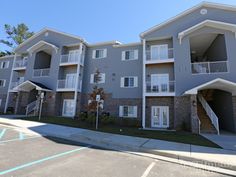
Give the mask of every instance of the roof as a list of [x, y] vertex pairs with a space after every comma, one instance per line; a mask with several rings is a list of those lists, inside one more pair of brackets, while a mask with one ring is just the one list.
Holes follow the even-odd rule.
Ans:
[[40, 83], [39, 83], [32, 81], [29, 80], [25, 81], [14, 88], [14, 90], [20, 90], [29, 91], [35, 88], [36, 90], [47, 91], [51, 91], [51, 89]]
[[180, 39], [180, 42], [182, 38], [187, 35], [205, 26], [221, 29], [228, 30], [233, 32], [236, 33], [236, 24], [227, 23], [218, 21], [208, 20], [206, 20], [193, 26], [183, 31], [178, 34], [178, 38]]
[[183, 12], [178, 15], [173, 17], [166, 21], [151, 28], [141, 33], [140, 36], [142, 38], [146, 35], [156, 30], [157, 30], [162, 27], [169, 24], [170, 23], [182, 17], [191, 13], [197, 9], [203, 7], [207, 7], [220, 9], [225, 10], [232, 11], [236, 11], [236, 6], [229, 5], [216, 3], [210, 2], [203, 2]]
[[56, 53], [58, 49], [59, 48], [54, 45], [50, 43], [46, 42], [42, 40], [40, 41], [29, 48], [26, 50], [30, 53], [31, 53], [41, 47], [45, 45], [52, 47], [54, 50], [55, 48]]
[[86, 44], [90, 47], [102, 46], [107, 45], [117, 45], [122, 44], [122, 43], [116, 40], [112, 40], [113, 41], [98, 42], [100, 43]]
[[50, 28], [44, 28], [38, 32], [28, 39], [26, 40], [17, 47], [14, 51], [16, 51], [23, 46], [34, 39], [38, 36], [44, 33], [49, 31], [50, 32], [58, 33], [59, 34], [70, 37], [80, 40], [85, 43], [87, 42], [82, 38], [81, 37], [70, 34], [63, 32], [58, 31]]
[[232, 93], [232, 95], [236, 95], [236, 83], [226, 80], [220, 78], [216, 78], [218, 79], [215, 79], [211, 81], [205, 83], [195, 87], [189, 90], [185, 91], [184, 95], [188, 95], [197, 94], [198, 92], [198, 91], [206, 89], [217, 89], [226, 91]]

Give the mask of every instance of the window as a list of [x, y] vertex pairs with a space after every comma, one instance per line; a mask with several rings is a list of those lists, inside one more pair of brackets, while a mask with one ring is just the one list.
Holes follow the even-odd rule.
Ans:
[[5, 69], [9, 67], [9, 61], [3, 61], [2, 63], [1, 61], [0, 67], [1, 69]]
[[95, 77], [95, 74], [91, 74], [90, 79], [90, 83], [92, 84], [99, 83], [97, 84], [105, 83], [105, 73], [100, 73], [99, 77], [99, 81], [97, 77]]
[[97, 50], [93, 50], [93, 54], [92, 58], [95, 59], [106, 58], [107, 56], [107, 49], [95, 49]]
[[124, 117], [137, 118], [137, 106], [120, 106], [119, 109], [119, 117]]
[[5, 84], [6, 80], [0, 79], [0, 87], [5, 87]]
[[2, 99], [0, 99], [0, 108], [2, 104]]
[[125, 51], [122, 51], [122, 60], [137, 60], [138, 58], [138, 50], [129, 50]]
[[121, 77], [121, 87], [128, 88], [138, 87], [138, 77], [134, 76], [128, 76], [126, 77]]

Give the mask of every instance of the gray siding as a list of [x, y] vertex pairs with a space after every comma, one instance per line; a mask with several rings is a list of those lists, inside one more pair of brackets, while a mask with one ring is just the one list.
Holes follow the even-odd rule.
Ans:
[[[142, 98], [142, 45], [137, 46], [127, 47], [114, 47], [111, 45], [107, 45], [109, 46], [89, 47], [87, 50], [87, 54], [85, 60], [85, 70], [83, 83], [83, 92], [88, 93], [92, 91], [93, 85], [94, 84], [90, 84], [90, 75], [94, 73], [97, 67], [101, 73], [105, 73], [105, 83], [99, 86], [103, 87], [106, 93], [111, 93], [114, 98]], [[120, 88], [120, 79], [124, 76], [138, 76], [138, 88]], [[138, 49], [139, 53], [138, 56], [138, 60], [122, 61], [122, 51], [127, 50], [131, 50], [134, 49]], [[107, 48], [107, 57], [100, 59], [92, 59], [92, 51], [95, 49], [102, 49]]]
[[[213, 28], [207, 27], [198, 30], [183, 38], [181, 45], [178, 38], [178, 33], [191, 27], [207, 19], [212, 20], [226, 22], [236, 24], [236, 13], [232, 11], [220, 10], [221, 9], [206, 8], [209, 12], [205, 15], [200, 15], [200, 8], [193, 12], [166, 25], [148, 34], [144, 38], [147, 40], [151, 40], [166, 37], [172, 37], [173, 39], [174, 56], [175, 60], [174, 69], [175, 67], [176, 91], [176, 96], [182, 95], [186, 91], [194, 87], [214, 79], [217, 78], [221, 78], [236, 82], [236, 70], [233, 68], [236, 68], [236, 51], [234, 46], [236, 46], [236, 40], [234, 34], [230, 31], [221, 30]], [[194, 35], [198, 35], [204, 33], [213, 33], [224, 34], [225, 38], [227, 57], [229, 64], [229, 73], [207, 74], [193, 75], [191, 71], [191, 64], [190, 49], [189, 38]]]

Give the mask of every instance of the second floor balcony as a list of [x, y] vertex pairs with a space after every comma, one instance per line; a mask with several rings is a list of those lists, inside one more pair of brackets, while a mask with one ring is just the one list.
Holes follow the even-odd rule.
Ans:
[[146, 95], [149, 96], [174, 96], [175, 94], [175, 81], [160, 81], [158, 82], [146, 81]]
[[[62, 79], [57, 81], [57, 91], [75, 91], [76, 89], [76, 82], [75, 78], [73, 79]], [[82, 80], [79, 80], [78, 83], [78, 91], [81, 91], [82, 84]]]
[[192, 74], [203, 74], [220, 73], [224, 73], [228, 72], [228, 61], [215, 61], [213, 62], [197, 62], [191, 63]]
[[50, 68], [44, 68], [42, 69], [34, 69], [33, 74], [34, 77], [48, 77], [50, 72]]
[[24, 82], [24, 78], [22, 78], [18, 81], [12, 82], [10, 84], [10, 90], [13, 91], [15, 90], [13, 89], [19, 85]]
[[79, 51], [74, 51], [68, 54], [61, 55], [60, 62], [60, 66], [71, 65], [77, 65], [79, 63], [81, 65], [83, 65], [83, 57], [81, 57], [81, 54], [80, 56]]

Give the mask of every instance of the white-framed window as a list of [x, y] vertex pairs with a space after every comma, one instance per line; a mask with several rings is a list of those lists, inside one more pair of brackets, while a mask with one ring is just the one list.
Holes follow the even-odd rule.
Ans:
[[0, 68], [3, 69], [7, 69], [9, 66], [9, 61], [2, 61], [0, 64]]
[[99, 59], [108, 57], [107, 56], [107, 49], [95, 49], [97, 50], [93, 50], [92, 58], [95, 59]]
[[138, 58], [138, 50], [125, 50], [127, 51], [122, 51], [122, 60], [124, 61], [133, 60], [137, 60]]
[[0, 99], [0, 108], [2, 104], [2, 99]]
[[122, 88], [131, 88], [138, 87], [138, 77], [136, 76], [124, 76], [126, 77], [121, 77], [121, 84], [120, 84]]
[[96, 79], [95, 74], [91, 74], [90, 77], [90, 83], [92, 84], [99, 83], [97, 84], [105, 83], [105, 73], [100, 73], [99, 75], [100, 79], [101, 80], [97, 82]]
[[137, 106], [131, 106], [125, 105], [123, 106], [119, 106], [119, 117], [136, 118], [137, 118]]
[[5, 84], [6, 80], [2, 79], [0, 79], [0, 87], [5, 87]]

